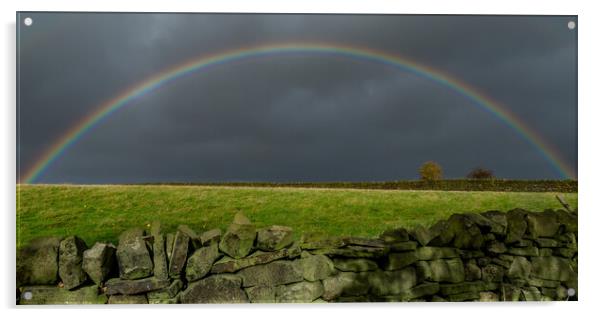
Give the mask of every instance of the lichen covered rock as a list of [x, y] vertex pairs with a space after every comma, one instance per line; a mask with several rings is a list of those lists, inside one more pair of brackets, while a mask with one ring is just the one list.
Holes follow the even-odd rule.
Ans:
[[58, 255], [61, 238], [55, 237], [45, 237], [36, 239], [32, 241], [26, 246], [20, 249], [17, 254], [17, 265], [16, 269], [17, 279], [17, 286], [24, 285], [52, 285], [58, 283]]
[[103, 304], [107, 303], [107, 296], [99, 293], [98, 286], [87, 286], [79, 288], [75, 290], [68, 290], [64, 288], [59, 288], [55, 286], [28, 286], [23, 288], [20, 298], [19, 304], [24, 305], [70, 305], [93, 304]]
[[292, 228], [283, 226], [270, 226], [270, 227], [262, 229], [257, 232], [257, 248], [264, 251], [276, 251], [286, 247], [293, 243], [293, 232]]
[[213, 275], [199, 281], [191, 283], [188, 285], [187, 289], [182, 292], [180, 296], [180, 301], [185, 304], [194, 303], [225, 303], [229, 304], [236, 303], [248, 303], [249, 301], [246, 294], [241, 288], [242, 281], [240, 277], [232, 274], [219, 274], [217, 275]]
[[143, 231], [140, 229], [131, 229], [121, 234], [117, 248], [116, 254], [121, 278], [130, 280], [144, 278], [152, 275], [153, 271], [153, 265], [149, 251], [143, 238]]
[[219, 258], [220, 254], [218, 248], [216, 244], [213, 244], [206, 247], [202, 247], [196, 250], [188, 259], [186, 267], [186, 279], [190, 282], [198, 280], [202, 278], [209, 273], [211, 269], [214, 262]]
[[96, 242], [93, 247], [83, 252], [83, 261], [82, 268], [88, 275], [95, 284], [99, 285], [106, 280], [115, 265], [115, 256], [116, 248], [111, 244], [102, 243]]
[[231, 224], [219, 243], [219, 249], [230, 257], [238, 259], [246, 256], [249, 254], [253, 247], [256, 236], [256, 228], [242, 213], [238, 213], [235, 217], [235, 221]]
[[300, 262], [300, 260], [290, 261], [279, 260], [266, 264], [249, 267], [241, 270], [238, 274], [242, 277], [243, 285], [244, 287], [257, 286], [272, 286], [292, 283], [302, 281], [304, 272]]

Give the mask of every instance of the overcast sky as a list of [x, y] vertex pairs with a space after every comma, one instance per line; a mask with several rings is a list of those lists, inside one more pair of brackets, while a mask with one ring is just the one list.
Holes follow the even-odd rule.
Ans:
[[[37, 181], [44, 183], [110, 183], [240, 181], [358, 181], [416, 179], [419, 165], [431, 159], [441, 164], [446, 178], [461, 178], [477, 165], [493, 170], [497, 177], [522, 179], [563, 178], [521, 135], [459, 93], [423, 77], [375, 62], [316, 54], [280, 55], [226, 64], [183, 77], [141, 97], [103, 121], [60, 157]], [[185, 14], [84, 14], [28, 13], [34, 23], [28, 27], [19, 22], [19, 140], [18, 149], [21, 172], [27, 171], [47, 148], [76, 123], [110, 99], [149, 76], [197, 56], [256, 45], [290, 42], [321, 42], [369, 48], [412, 59], [464, 81], [506, 107], [553, 146], [575, 171], [577, 167], [576, 31], [566, 26], [574, 17], [339, 15]]]

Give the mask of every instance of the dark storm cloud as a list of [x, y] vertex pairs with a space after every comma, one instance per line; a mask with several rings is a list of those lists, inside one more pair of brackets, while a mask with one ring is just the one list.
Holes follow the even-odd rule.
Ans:
[[[559, 176], [532, 146], [499, 120], [454, 91], [418, 76], [379, 64], [333, 56], [295, 55], [240, 61], [188, 76], [143, 96], [102, 123], [52, 165], [39, 181], [97, 183], [164, 181], [229, 181], [383, 180], [416, 177], [417, 167], [426, 160], [440, 161], [448, 177], [463, 177], [471, 167], [484, 166], [493, 169], [500, 178], [555, 178]], [[440, 70], [466, 82], [500, 102], [551, 143], [566, 157], [572, 166], [576, 166], [576, 31], [567, 30], [568, 17], [390, 16], [333, 15], [55, 14], [32, 13], [33, 27], [20, 27], [20, 162], [25, 170], [66, 130], [105, 101], [148, 76], [194, 57], [259, 44], [298, 41], [335, 43], [371, 48], [405, 56]]]

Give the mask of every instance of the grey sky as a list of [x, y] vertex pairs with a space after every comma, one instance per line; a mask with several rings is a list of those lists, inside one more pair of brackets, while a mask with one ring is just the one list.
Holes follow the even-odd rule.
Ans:
[[[446, 178], [464, 177], [475, 166], [491, 168], [499, 178], [561, 178], [551, 165], [515, 131], [456, 92], [427, 79], [380, 64], [334, 56], [307, 54], [301, 55], [279, 55], [227, 64], [179, 79], [132, 102], [88, 133], [43, 173], [38, 182], [106, 183], [183, 181], [341, 181], [415, 179], [420, 164], [431, 159], [442, 164]], [[19, 163], [23, 174], [57, 138], [97, 107], [148, 76], [197, 56], [254, 45], [290, 42], [320, 42], [371, 48], [412, 59], [460, 79], [505, 106], [558, 150], [562, 157], [576, 170], [577, 158], [576, 50], [578, 30], [568, 30], [567, 23], [576, 17], [532, 16], [424, 16], [378, 15], [146, 14], [101, 14], [23, 13], [19, 17], [32, 16], [34, 23], [30, 28], [19, 24]]]

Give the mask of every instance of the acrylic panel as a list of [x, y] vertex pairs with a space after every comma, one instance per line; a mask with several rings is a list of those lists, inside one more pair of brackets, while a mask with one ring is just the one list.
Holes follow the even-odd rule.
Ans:
[[17, 12], [17, 304], [141, 304], [495, 301], [577, 301], [577, 187], [577, 16], [338, 14]]

